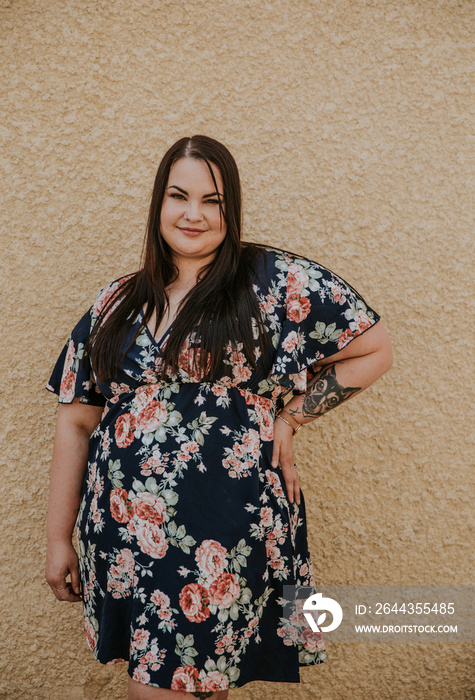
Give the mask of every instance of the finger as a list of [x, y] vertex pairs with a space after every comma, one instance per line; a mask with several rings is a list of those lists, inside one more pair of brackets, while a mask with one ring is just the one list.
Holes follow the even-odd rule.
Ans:
[[49, 580], [48, 579], [48, 583], [53, 593], [58, 600], [61, 600], [61, 594], [65, 592], [67, 588], [67, 583], [64, 578], [60, 578], [53, 581]]
[[68, 584], [66, 590], [60, 592], [60, 600], [66, 602], [77, 602], [81, 601], [81, 596], [77, 594], [73, 591], [72, 584]]
[[65, 582], [65, 586], [63, 588], [62, 586], [56, 587], [50, 584], [50, 586], [55, 596], [59, 601], [64, 602], [77, 602], [81, 600], [81, 596], [74, 592], [71, 583]]
[[[51, 589], [57, 600], [73, 602], [81, 600], [81, 596], [73, 591], [73, 584], [67, 581], [66, 578], [68, 571], [67, 571], [55, 576], [48, 576], [47, 581]], [[74, 565], [66, 568], [70, 570], [71, 578], [73, 578]], [[77, 571], [77, 563], [76, 565], [76, 573]]]
[[76, 595], [80, 595], [81, 590], [80, 585], [80, 581], [79, 568], [76, 562], [75, 564], [70, 567], [70, 573], [72, 590]]
[[272, 467], [275, 469], [278, 467], [279, 461], [280, 448], [277, 442], [275, 440], [274, 442], [273, 451], [271, 463]]
[[282, 472], [284, 479], [286, 489], [289, 502], [293, 504], [295, 496], [294, 490], [295, 478], [295, 470], [293, 466], [285, 465], [282, 468]]
[[286, 462], [282, 467], [283, 474], [289, 502], [292, 503], [296, 502], [297, 505], [300, 505], [300, 487], [298, 471], [293, 463]]
[[296, 505], [300, 505], [301, 500], [300, 489], [300, 484], [299, 480], [298, 471], [296, 470], [297, 471], [297, 475], [294, 487], [295, 499]]

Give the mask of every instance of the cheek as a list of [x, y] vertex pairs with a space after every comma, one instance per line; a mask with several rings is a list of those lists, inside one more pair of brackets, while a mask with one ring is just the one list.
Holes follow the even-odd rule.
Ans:
[[213, 229], [225, 238], [227, 227], [225, 221], [220, 216], [219, 212], [218, 212], [213, 215]]
[[182, 207], [180, 207], [180, 202], [177, 200], [169, 199], [163, 203], [161, 211], [161, 220], [166, 221], [172, 221], [177, 218], [181, 215]]

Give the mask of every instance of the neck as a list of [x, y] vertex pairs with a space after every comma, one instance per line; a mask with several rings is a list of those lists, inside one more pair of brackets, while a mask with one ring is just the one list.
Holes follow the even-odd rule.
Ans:
[[214, 259], [214, 255], [205, 258], [197, 259], [175, 259], [175, 263], [178, 269], [178, 276], [174, 283], [181, 287], [190, 287], [196, 284], [200, 270]]

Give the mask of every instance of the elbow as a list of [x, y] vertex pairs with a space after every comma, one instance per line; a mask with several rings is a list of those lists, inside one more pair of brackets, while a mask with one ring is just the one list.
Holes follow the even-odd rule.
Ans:
[[393, 364], [394, 358], [393, 349], [391, 341], [389, 335], [386, 330], [384, 339], [380, 346], [379, 353], [380, 377], [384, 374], [389, 371]]
[[390, 370], [393, 364], [394, 357], [393, 354], [392, 346], [390, 344], [389, 350], [386, 354], [385, 357], [385, 361], [384, 365], [383, 374]]

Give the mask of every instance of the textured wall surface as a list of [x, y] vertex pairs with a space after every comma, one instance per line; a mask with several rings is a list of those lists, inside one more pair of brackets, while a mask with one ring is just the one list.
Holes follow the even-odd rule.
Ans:
[[[119, 700], [126, 697], [125, 666], [103, 667], [93, 660], [83, 637], [81, 607], [57, 603], [44, 580], [44, 524], [56, 401], [42, 389], [70, 329], [106, 283], [137, 268], [151, 190], [158, 162], [167, 147], [181, 136], [201, 132], [222, 140], [234, 152], [243, 178], [246, 238], [287, 248], [322, 262], [350, 281], [382, 315], [395, 345], [394, 369], [368, 391], [299, 433], [296, 444], [309, 514], [309, 538], [318, 581], [330, 584], [473, 583], [469, 544], [473, 544], [473, 474], [469, 470], [470, 369], [473, 362], [469, 284], [472, 259], [469, 136], [473, 124], [469, 69], [475, 6], [470, 0], [139, 0], [41, 0], [0, 0], [1, 74], [2, 261], [1, 406], [2, 459], [0, 698], [11, 700]], [[233, 700], [282, 698], [340, 700], [407, 698], [414, 700], [467, 700], [475, 697], [472, 645], [457, 643], [329, 644], [329, 663], [302, 671], [301, 685], [253, 683], [229, 694]]]

